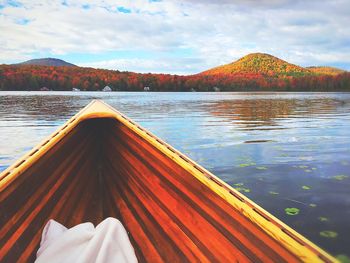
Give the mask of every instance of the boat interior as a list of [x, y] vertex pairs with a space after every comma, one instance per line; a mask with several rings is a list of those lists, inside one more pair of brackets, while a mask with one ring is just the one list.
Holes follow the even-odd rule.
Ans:
[[122, 222], [128, 233], [139, 262], [298, 262], [302, 261], [274, 237], [269, 235], [256, 224], [196, 178], [191, 173], [121, 122], [114, 118], [92, 118], [80, 122], [41, 157], [18, 176], [0, 193], [1, 216], [0, 221], [1, 262], [34, 262], [40, 242], [42, 229], [49, 219], [54, 219], [69, 228], [83, 222], [91, 222], [95, 225], [108, 217], [114, 217]]

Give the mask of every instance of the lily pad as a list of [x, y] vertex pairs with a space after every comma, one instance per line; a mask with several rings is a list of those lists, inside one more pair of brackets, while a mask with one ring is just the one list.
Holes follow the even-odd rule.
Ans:
[[247, 188], [243, 187], [236, 187], [235, 189], [241, 192], [249, 193], [251, 190]]
[[313, 207], [317, 207], [317, 205], [312, 203], [310, 204], [309, 205], [309, 206], [315, 208]]
[[293, 208], [285, 208], [285, 212], [288, 216], [289, 215], [293, 216], [299, 214], [300, 210], [300, 209], [292, 207]]
[[283, 150], [283, 147], [279, 146], [273, 146], [274, 149], [279, 150]]
[[309, 167], [304, 165], [299, 165], [301, 166], [297, 166], [301, 169], [305, 169]]
[[309, 169], [305, 169], [307, 170], [305, 170], [303, 171], [309, 173], [313, 171]]
[[313, 157], [309, 156], [302, 156], [298, 158], [301, 160], [308, 161], [312, 161], [313, 159]]
[[234, 184], [234, 186], [243, 186], [245, 184], [241, 183], [238, 183]]
[[239, 167], [247, 167], [256, 165], [256, 163], [252, 162], [248, 163], [245, 163], [239, 164]]
[[267, 168], [263, 166], [259, 166], [257, 167], [256, 168], [256, 169], [261, 170], [267, 170]]
[[318, 219], [322, 222], [327, 222], [330, 220], [328, 218], [324, 217], [318, 217]]
[[308, 186], [303, 185], [305, 186], [302, 186], [302, 189], [306, 190], [310, 190], [312, 188]]
[[340, 181], [345, 179], [349, 177], [348, 175], [338, 175], [331, 177], [336, 180], [339, 180]]
[[272, 195], [278, 195], [279, 193], [278, 192], [270, 191], [268, 192]]
[[327, 238], [336, 238], [338, 235], [338, 233], [333, 231], [325, 230], [327, 231], [322, 231], [320, 232], [320, 236]]
[[336, 259], [342, 263], [350, 263], [350, 259], [347, 255], [343, 254], [340, 254], [336, 256]]

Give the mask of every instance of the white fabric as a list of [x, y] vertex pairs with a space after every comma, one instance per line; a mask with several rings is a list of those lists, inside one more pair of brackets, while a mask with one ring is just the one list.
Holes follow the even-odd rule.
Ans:
[[54, 220], [50, 220], [46, 225], [43, 231], [40, 247], [37, 253], [37, 258], [35, 262], [40, 263], [57, 263], [66, 262], [83, 263], [92, 262], [101, 263], [116, 262], [120, 263], [129, 262], [137, 262], [136, 256], [125, 229], [121, 223], [116, 218], [107, 218], [96, 227], [91, 223], [86, 223], [80, 224], [72, 228], [68, 229]]

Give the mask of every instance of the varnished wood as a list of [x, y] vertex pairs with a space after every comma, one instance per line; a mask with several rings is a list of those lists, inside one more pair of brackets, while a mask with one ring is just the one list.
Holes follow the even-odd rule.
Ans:
[[33, 262], [39, 243], [42, 230], [48, 219], [54, 219], [68, 227], [87, 221], [97, 224], [107, 217], [112, 216], [121, 220], [128, 232], [136, 254], [140, 262], [298, 262], [302, 261], [280, 242], [269, 235], [242, 213], [196, 178], [185, 169], [128, 127], [114, 118], [90, 118], [81, 122], [31, 166], [18, 176], [0, 193], [0, 262]]

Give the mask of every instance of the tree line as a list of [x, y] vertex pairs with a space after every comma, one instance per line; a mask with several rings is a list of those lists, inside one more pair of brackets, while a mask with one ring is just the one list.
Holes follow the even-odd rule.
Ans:
[[44, 66], [22, 65], [0, 65], [0, 90], [19, 90], [36, 91], [44, 89], [62, 91], [70, 91], [74, 88], [86, 91], [97, 91], [102, 90], [105, 86], [109, 86], [113, 91], [143, 91], [145, 87], [149, 87], [151, 91], [259, 91], [350, 91], [350, 73], [346, 72], [335, 76], [318, 74], [303, 76], [267, 75], [256, 73], [246, 73], [220, 74], [208, 75], [200, 74], [184, 76], [165, 74], [146, 74], [89, 68], [75, 67], [60, 67]]

